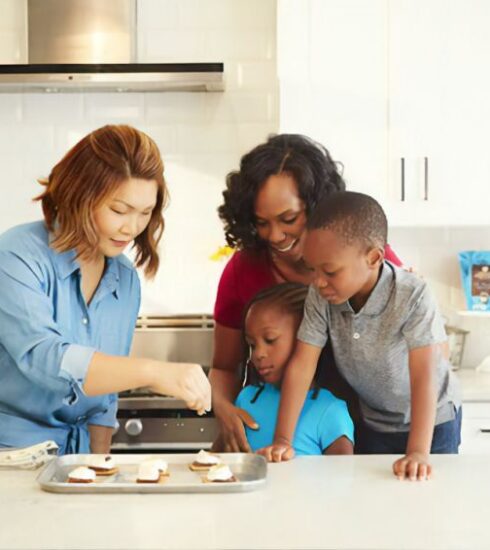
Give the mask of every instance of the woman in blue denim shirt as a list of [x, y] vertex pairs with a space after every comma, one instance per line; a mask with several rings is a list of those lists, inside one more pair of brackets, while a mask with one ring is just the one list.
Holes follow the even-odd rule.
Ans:
[[89, 134], [73, 147], [53, 169], [47, 180], [43, 180], [44, 192], [37, 198], [42, 205], [45, 220], [14, 227], [0, 236], [0, 447], [20, 447], [51, 439], [59, 445], [61, 453], [108, 452], [116, 420], [117, 392], [147, 386], [156, 392], [175, 396], [185, 400], [188, 406], [201, 414], [210, 409], [210, 387], [200, 365], [165, 363], [128, 356], [140, 303], [140, 285], [135, 268], [122, 253], [131, 244], [135, 252], [135, 265], [144, 269], [145, 276], [154, 277], [159, 263], [157, 248], [164, 226], [162, 211], [167, 199], [162, 160], [156, 144], [145, 134], [128, 126], [106, 126]]

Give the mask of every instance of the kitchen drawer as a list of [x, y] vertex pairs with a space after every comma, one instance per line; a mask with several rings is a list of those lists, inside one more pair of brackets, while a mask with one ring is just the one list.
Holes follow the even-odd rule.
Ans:
[[463, 424], [466, 419], [474, 419], [485, 418], [490, 419], [490, 402], [463, 402]]
[[459, 450], [460, 454], [490, 454], [490, 418], [486, 419], [470, 419], [463, 422], [461, 438], [462, 436], [462, 442]]
[[486, 454], [490, 455], [490, 402], [472, 402], [463, 404], [462, 429], [461, 437], [462, 441], [459, 449], [461, 454]]

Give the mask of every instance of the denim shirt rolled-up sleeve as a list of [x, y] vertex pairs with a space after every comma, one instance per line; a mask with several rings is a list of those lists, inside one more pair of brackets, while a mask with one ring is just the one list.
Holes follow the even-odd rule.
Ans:
[[1, 251], [0, 256], [0, 324], [2, 328], [2, 344], [5, 348], [25, 377], [37, 386], [56, 393], [63, 393], [67, 400], [73, 392], [71, 386], [83, 381], [95, 349], [70, 342], [62, 333], [56, 322], [53, 303], [46, 291], [46, 282], [41, 275], [42, 266], [37, 265], [35, 261], [27, 259], [12, 252]]
[[117, 423], [116, 421], [117, 407], [118, 402], [117, 398], [117, 394], [108, 394], [108, 405], [106, 410], [95, 414], [90, 417], [87, 424], [115, 428]]

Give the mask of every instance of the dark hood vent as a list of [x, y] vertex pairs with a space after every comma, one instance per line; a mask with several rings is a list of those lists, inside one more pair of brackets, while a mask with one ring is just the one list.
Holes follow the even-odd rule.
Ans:
[[0, 65], [0, 92], [34, 91], [41, 92], [100, 91], [139, 92], [146, 91], [220, 91], [224, 89], [224, 63], [136, 63], [136, 0], [28, 0], [28, 64], [18, 65]]

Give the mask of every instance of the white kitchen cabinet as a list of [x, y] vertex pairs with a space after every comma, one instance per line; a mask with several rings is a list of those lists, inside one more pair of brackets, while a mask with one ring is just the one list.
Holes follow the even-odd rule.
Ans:
[[[490, 10], [487, 0], [392, 0], [388, 2], [389, 100], [389, 215], [392, 223], [404, 225], [489, 224], [488, 203], [490, 196], [490, 157], [486, 151], [490, 125], [490, 108], [487, 103], [490, 92], [490, 69], [486, 59], [490, 46]], [[402, 158], [405, 165], [405, 195], [402, 201]]]
[[385, 197], [387, 190], [387, 39], [386, 0], [301, 0], [278, 0], [278, 71], [280, 83], [280, 131], [304, 133], [325, 145], [335, 160], [341, 161], [345, 168], [344, 174], [350, 189], [372, 194], [380, 200]]
[[462, 442], [459, 450], [460, 454], [481, 454], [490, 455], [490, 402], [465, 402], [463, 405], [462, 428], [461, 438]]
[[[385, 208], [391, 225], [462, 225], [489, 224], [488, 204], [490, 197], [490, 156], [487, 152], [490, 129], [490, 66], [486, 58], [490, 49], [490, 10], [487, 0], [308, 0], [299, 4], [291, 0], [280, 0], [278, 14], [278, 48], [281, 103], [280, 130], [306, 133], [325, 144], [335, 157], [346, 165], [345, 175], [350, 189], [363, 191], [376, 197]], [[291, 12], [292, 4], [301, 12], [301, 17]]]

